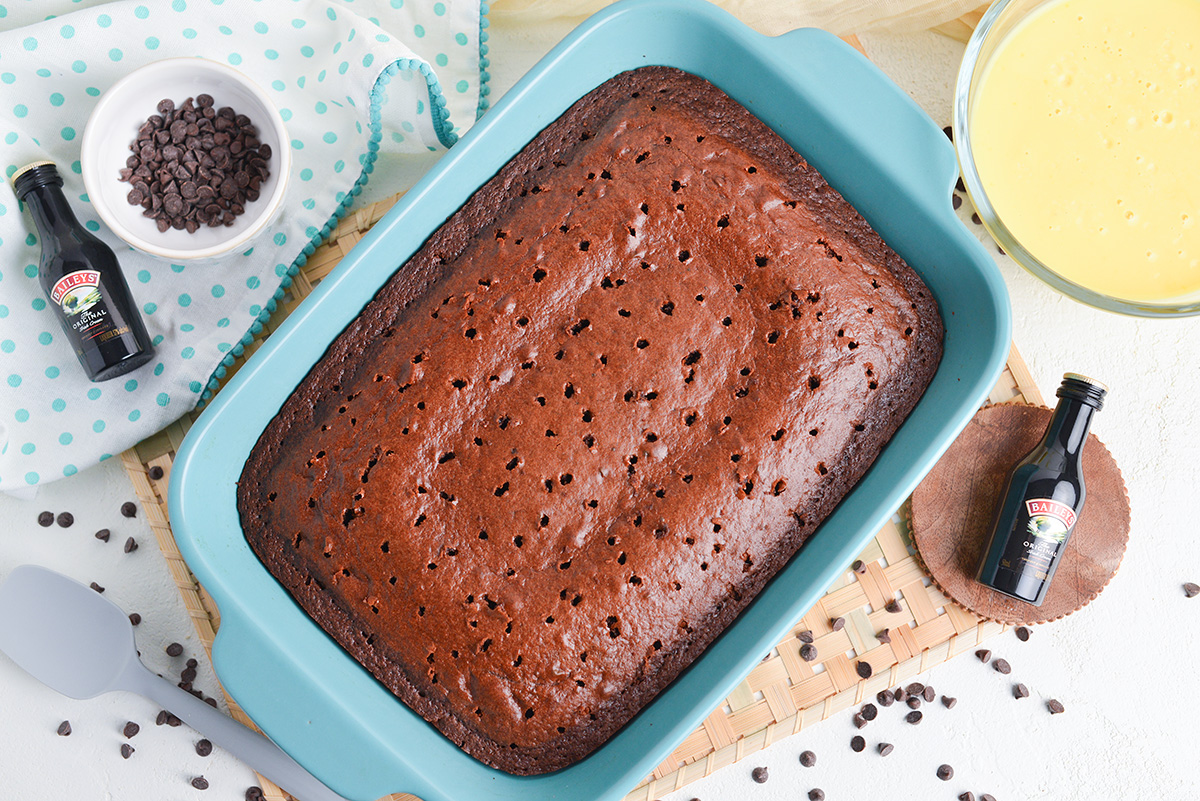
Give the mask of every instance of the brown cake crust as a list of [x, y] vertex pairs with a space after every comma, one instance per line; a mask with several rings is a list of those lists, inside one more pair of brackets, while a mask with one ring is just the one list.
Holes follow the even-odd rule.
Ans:
[[579, 101], [516, 156], [435, 233], [335, 341], [260, 436], [238, 483], [238, 507], [250, 546], [311, 617], [388, 688], [473, 756], [511, 773], [537, 775], [586, 757], [651, 700], [729, 624], [855, 484], [913, 406], [937, 369], [943, 329], [935, 303], [921, 280], [796, 152], [748, 111], [702, 79], [667, 67], [649, 67], [618, 75]]

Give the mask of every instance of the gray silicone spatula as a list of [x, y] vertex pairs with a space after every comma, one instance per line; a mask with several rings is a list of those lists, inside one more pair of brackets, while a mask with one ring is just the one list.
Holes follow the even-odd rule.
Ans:
[[16, 567], [0, 586], [0, 649], [26, 671], [56, 691], [75, 699], [87, 699], [109, 691], [124, 690], [148, 697], [248, 764], [301, 801], [347, 801], [325, 786], [267, 738], [260, 735], [147, 669], [137, 657], [132, 626], [123, 610], [91, 589], [49, 569], [28, 565]]

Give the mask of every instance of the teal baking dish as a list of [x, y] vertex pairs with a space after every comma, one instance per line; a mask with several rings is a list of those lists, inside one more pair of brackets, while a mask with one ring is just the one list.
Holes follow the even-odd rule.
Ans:
[[[690, 733], [810, 606], [926, 473], [987, 396], [1008, 355], [1011, 322], [1005, 289], [991, 259], [951, 210], [951, 190], [958, 173], [953, 150], [941, 131], [907, 96], [858, 53], [827, 33], [802, 29], [773, 39], [759, 35], [716, 8], [698, 0], [631, 0], [612, 6], [584, 23], [531, 70], [376, 227], [245, 365], [194, 425], [177, 456], [169, 492], [176, 539], [190, 567], [218, 604], [223, 619], [214, 647], [214, 665], [227, 689], [270, 737], [333, 789], [355, 801], [370, 801], [391, 792], [409, 792], [429, 801], [560, 799], [564, 801], [615, 801], [647, 775]], [[240, 528], [233, 485], [262, 429], [336, 336], [431, 233], [514, 154], [577, 99], [618, 72], [649, 64], [670, 65], [701, 75], [750, 109], [806, 156], [920, 274], [941, 306], [946, 330], [944, 358], [930, 388], [863, 480], [766, 589], [699, 659], [619, 733], [589, 757], [557, 773], [519, 778], [486, 767], [461, 751], [391, 694], [315, 625], [253, 555]]]

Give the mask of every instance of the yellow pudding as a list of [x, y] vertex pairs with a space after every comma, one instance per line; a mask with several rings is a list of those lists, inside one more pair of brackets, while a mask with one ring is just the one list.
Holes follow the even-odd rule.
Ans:
[[1171, 302], [1200, 296], [1200, 60], [1200, 3], [1195, 0], [1059, 0], [1045, 4], [1019, 23], [999, 45], [982, 72], [973, 95], [969, 120], [974, 161], [980, 181], [1000, 220], [1037, 260], [1068, 280], [1105, 295], [1139, 302]]

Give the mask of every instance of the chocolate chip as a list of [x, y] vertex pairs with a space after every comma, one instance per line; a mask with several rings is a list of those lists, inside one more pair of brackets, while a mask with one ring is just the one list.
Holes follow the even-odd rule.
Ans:
[[185, 663], [185, 667], [190, 668], [194, 668], [198, 667], [198, 661], [194, 658], [188, 658]]
[[1200, 585], [1190, 582], [1183, 584], [1183, 589], [1186, 597], [1191, 598], [1195, 597], [1200, 594]]
[[94, 535], [96, 539], [106, 542], [110, 540], [109, 539], [111, 534], [110, 530], [106, 528], [99, 529]]
[[855, 735], [850, 742], [852, 750], [856, 752], [862, 752], [865, 748], [865, 739], [860, 735]]
[[137, 735], [140, 730], [140, 726], [136, 723], [132, 721], [128, 721], [123, 728], [123, 734], [127, 739]]
[[883, 690], [876, 694], [876, 699], [879, 705], [885, 707], [890, 707], [894, 702], [894, 698], [891, 692], [887, 690]]
[[901, 612], [902, 608], [896, 599], [891, 599], [885, 606], [885, 611], [894, 614]]
[[181, 672], [181, 679], [185, 682], [191, 683], [195, 681], [197, 674], [196, 669], [188, 667]]
[[205, 790], [209, 788], [209, 782], [204, 776], [197, 776], [190, 781], [191, 785], [198, 790]]
[[985, 793], [980, 796], [980, 801], [996, 801], [995, 797], [989, 793]]
[[876, 637], [879, 642], [883, 644], [890, 644], [891, 640], [889, 633], [889, 629], [886, 628], [876, 634]]
[[865, 574], [866, 570], [866, 566], [862, 560], [856, 560], [852, 563], [851, 568], [855, 573], [860, 574]]
[[129, 537], [126, 541], [123, 547], [124, 553], [128, 554], [133, 552], [137, 550], [139, 546], [136, 541], [133, 537]]
[[873, 673], [872, 667], [869, 662], [861, 661], [856, 662], [856, 671], [859, 677], [865, 679], [870, 678]]
[[953, 141], [953, 134], [951, 126], [944, 126], [943, 131], [947, 138]]
[[173, 714], [168, 712], [168, 717], [165, 725], [172, 727], [178, 727], [182, 724], [182, 720]]
[[960, 192], [965, 192], [966, 190], [962, 177], [960, 176], [956, 182], [955, 188]]
[[914, 710], [910, 712], [905, 716], [905, 720], [909, 723], [915, 725], [920, 723], [923, 716], [922, 712]]
[[137, 506], [133, 502], [127, 501], [120, 506], [120, 513], [127, 518], [132, 518], [136, 517], [137, 511]]
[[870, 721], [875, 720], [878, 714], [878, 709], [874, 704], [867, 702], [861, 708], [860, 713], [865, 720]]
[[211, 742], [207, 739], [201, 739], [196, 743], [195, 748], [197, 754], [201, 757], [207, 757], [212, 753], [213, 747]]
[[208, 697], [203, 699], [205, 703], [216, 709], [217, 706], [217, 702], [215, 698], [211, 697]]
[[753, 781], [760, 784], [764, 783], [769, 779], [768, 768], [761, 766], [753, 768], [751, 775]]
[[890, 743], [886, 743], [880, 742], [877, 747], [878, 753], [882, 756], [887, 756], [894, 750], [894, 746]]
[[957, 701], [956, 697], [952, 697], [943, 695], [941, 698], [941, 702], [945, 708], [952, 709], [956, 705]]
[[831, 627], [833, 631], [841, 631], [845, 626], [845, 621], [843, 617], [837, 617], [831, 621]]
[[973, 793], [969, 791], [965, 791], [958, 796], [958, 801], [975, 801], [975, 797]]
[[798, 634], [798, 638], [801, 643], [810, 644], [814, 642], [814, 638], [811, 630], [804, 630]]
[[1019, 699], [1025, 698], [1029, 696], [1029, 689], [1022, 683], [1018, 683], [1013, 686], [1012, 690], [1014, 698]]
[[913, 682], [908, 685], [905, 688], [906, 693], [911, 696], [921, 696], [925, 689], [925, 685], [920, 682]]
[[140, 625], [142, 621], [142, 616], [138, 613], [135, 612], [128, 615], [131, 625], [136, 626]]
[[44, 511], [38, 514], [37, 522], [43, 527], [49, 527], [55, 522], [55, 515], [49, 511]]
[[937, 769], [936, 773], [937, 777], [943, 781], [948, 781], [953, 778], [954, 772], [952, 767], [947, 764], [942, 764]]
[[89, 584], [90, 588], [99, 593], [103, 593], [105, 590], [105, 588], [94, 581]]
[[262, 801], [263, 797], [263, 791], [258, 786], [251, 786], [245, 791], [244, 801]]
[[1024, 642], [1029, 640], [1030, 634], [1030, 630], [1024, 626], [1020, 626], [1015, 629], [1015, 633], [1018, 639]]
[[922, 694], [922, 696], [926, 702], [932, 703], [936, 696], [934, 689], [930, 686], [926, 686]]
[[900, 703], [905, 702], [908, 696], [907, 692], [902, 688], [898, 688], [893, 691], [893, 698], [895, 702]]
[[808, 796], [809, 801], [825, 801], [825, 793], [819, 788], [814, 788], [809, 791]]
[[975, 651], [975, 655], [980, 661], [985, 663], [989, 661], [991, 657], [991, 651], [987, 649], [980, 649]]
[[1055, 699], [1050, 699], [1047, 703], [1047, 707], [1051, 714], [1059, 714], [1064, 712], [1065, 708], [1061, 702]]
[[812, 768], [816, 763], [816, 756], [814, 752], [810, 750], [804, 750], [799, 756], [799, 762], [803, 767]]
[[869, 721], [860, 713], [856, 713], [853, 718], [853, 722], [856, 728], [860, 729], [865, 727]]
[[993, 669], [1002, 674], [1007, 675], [1011, 673], [1011, 666], [1004, 658], [998, 658], [993, 663]]
[[168, 656], [177, 657], [183, 653], [183, 646], [177, 642], [172, 642], [167, 646], [165, 650]]
[[817, 656], [817, 650], [813, 644], [803, 644], [799, 650], [799, 654], [802, 659], [808, 662], [815, 660]]
[[72, 732], [71, 723], [67, 720], [63, 720], [57, 728], [57, 734], [60, 736], [69, 736]]
[[917, 695], [909, 695], [906, 700], [906, 704], [912, 709], [918, 709], [922, 704], [922, 697]]
[[954, 210], [958, 210], [961, 206], [963, 201], [961, 197], [957, 193], [952, 196], [952, 205]]
[[981, 226], [981, 219], [977, 213], [972, 213], [971, 217], [971, 221], [976, 224]]
[[135, 751], [135, 749], [127, 743], [123, 743], [120, 747], [120, 751], [121, 755], [124, 759], [129, 759]]
[[57, 516], [56, 521], [60, 527], [67, 528], [74, 524], [74, 518], [72, 514], [68, 512], [62, 512]]

